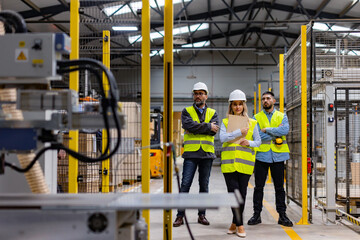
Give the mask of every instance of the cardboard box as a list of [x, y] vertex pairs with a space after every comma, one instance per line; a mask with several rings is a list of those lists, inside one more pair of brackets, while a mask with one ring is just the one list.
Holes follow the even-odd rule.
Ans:
[[111, 165], [112, 165], [110, 173], [111, 181], [112, 185], [118, 186], [122, 185], [124, 180], [132, 180], [136, 181], [140, 176], [141, 178], [141, 166], [142, 168], [141, 160], [141, 156], [137, 153], [132, 153], [130, 154], [116, 154], [116, 158], [112, 158]]
[[[99, 170], [101, 169], [101, 163], [85, 163], [78, 161], [78, 176], [81, 176], [82, 181], [78, 183], [78, 193], [95, 193], [99, 192], [100, 178]], [[79, 133], [79, 153], [83, 154], [90, 157], [95, 158], [96, 156], [96, 143], [96, 134]], [[57, 174], [58, 184], [61, 192], [68, 192], [68, 184], [69, 156], [67, 155], [65, 159], [58, 159], [58, 167]], [[69, 138], [67, 134], [63, 134], [63, 144], [68, 147]]]
[[141, 105], [140, 105], [135, 102], [123, 102], [121, 103], [122, 109], [122, 113], [125, 114], [126, 118], [126, 124], [125, 129], [122, 129], [122, 134], [121, 132], [122, 137], [129, 138], [141, 138]]
[[360, 162], [351, 162], [351, 172], [352, 180], [352, 184], [356, 185], [360, 185]]

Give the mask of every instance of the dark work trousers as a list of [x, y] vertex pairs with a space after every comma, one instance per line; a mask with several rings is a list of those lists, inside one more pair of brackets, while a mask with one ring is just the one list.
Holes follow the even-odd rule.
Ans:
[[240, 219], [236, 219], [236, 209], [232, 208], [233, 217], [232, 222], [233, 223], [237, 225], [235, 226], [242, 226], [243, 224], [243, 212], [244, 210], [248, 183], [251, 175], [249, 175], [237, 172], [232, 172], [234, 173], [223, 173], [227, 187], [228, 192], [234, 192], [235, 188], [239, 190], [244, 203], [240, 205]]
[[253, 199], [253, 203], [254, 213], [260, 213], [262, 210], [263, 204], [262, 206], [264, 192], [264, 188], [268, 173], [269, 167], [271, 172], [271, 176], [274, 184], [276, 199], [276, 209], [278, 213], [285, 213], [286, 211], [285, 197], [284, 184], [284, 162], [279, 162], [267, 163], [256, 160], [255, 163], [254, 173], [255, 175], [255, 185]]
[[[199, 192], [206, 193], [208, 192], [208, 188], [210, 175], [213, 159], [184, 159], [183, 168], [182, 178], [180, 192], [183, 192], [188, 193], [192, 184], [193, 179], [197, 168], [198, 168], [199, 176]], [[179, 209], [177, 215], [179, 217], [183, 217], [185, 212], [185, 210], [183, 209]], [[206, 210], [204, 209], [199, 209], [198, 211], [198, 215], [205, 215]]]

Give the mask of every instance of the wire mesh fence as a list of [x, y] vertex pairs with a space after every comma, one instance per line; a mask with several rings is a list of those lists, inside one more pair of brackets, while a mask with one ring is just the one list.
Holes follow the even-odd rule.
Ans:
[[[360, 81], [359, 60], [359, 38], [360, 34], [356, 31], [334, 31], [330, 28], [335, 24], [329, 23], [324, 25], [328, 26], [327, 30], [318, 31], [315, 26], [313, 32], [308, 30], [307, 39], [307, 79], [309, 92], [307, 97], [308, 107], [308, 122], [304, 123], [300, 122], [301, 110], [301, 44], [299, 38], [286, 55], [286, 79], [287, 83], [286, 94], [286, 105], [290, 128], [289, 134], [287, 139], [291, 153], [287, 166], [287, 193], [289, 198], [300, 204], [301, 196], [301, 126], [308, 123], [308, 148], [307, 157], [311, 157], [313, 164], [313, 170], [308, 176], [311, 197], [313, 189], [315, 198], [323, 202], [327, 195], [326, 190], [326, 175], [331, 173], [332, 169], [326, 169], [326, 159], [330, 157], [326, 155], [327, 130], [327, 126], [331, 120], [327, 114], [329, 110], [326, 104], [330, 98], [335, 98], [335, 125], [336, 130], [335, 144], [336, 154], [335, 165], [336, 197], [337, 203], [344, 205], [349, 213], [358, 213], [360, 187], [357, 181], [360, 171], [357, 167], [359, 148], [358, 110], [360, 98], [359, 91], [356, 87]], [[328, 96], [325, 87], [330, 85], [334, 87], [333, 96]]]
[[[301, 132], [301, 128], [302, 124], [307, 124], [301, 122], [301, 50], [300, 37], [291, 48], [285, 58], [285, 68], [286, 72], [285, 76], [286, 80], [286, 112], [289, 122], [289, 132], [287, 136], [287, 140], [290, 151], [290, 158], [287, 162], [286, 167], [286, 183], [287, 197], [300, 205], [302, 201], [302, 183], [301, 178], [302, 168], [301, 159], [302, 161]], [[310, 56], [308, 53], [307, 55], [308, 59]], [[309, 61], [307, 61], [307, 62], [309, 66]]]
[[314, 77], [314, 87], [318, 92], [312, 97], [322, 95], [321, 100], [316, 101], [319, 104], [313, 104], [313, 110], [317, 118], [314, 122], [317, 128], [313, 131], [315, 142], [315, 147], [313, 153], [316, 157], [315, 180], [315, 198], [325, 198], [326, 193], [323, 175], [327, 172], [324, 163], [327, 157], [324, 153], [325, 145], [324, 137], [328, 120], [325, 114], [329, 107], [325, 105], [325, 98], [330, 97], [325, 94], [324, 85], [330, 85], [334, 86], [334, 94], [335, 126], [335, 168], [336, 202], [345, 207], [347, 213], [354, 214], [359, 214], [360, 192], [360, 184], [357, 180], [360, 174], [360, 170], [357, 166], [359, 149], [359, 124], [358, 111], [360, 98], [358, 85], [360, 81], [360, 64], [359, 59], [360, 35], [359, 31], [354, 30], [344, 31], [314, 31], [313, 37], [314, 41], [313, 45], [314, 49], [313, 53], [315, 66]]
[[[80, 0], [80, 27], [79, 52], [80, 58], [89, 58], [102, 61], [104, 49], [103, 44], [107, 42], [110, 46], [110, 52], [105, 55], [110, 57], [110, 69], [113, 73], [118, 84], [122, 112], [126, 117], [126, 125], [121, 132], [121, 145], [117, 152], [109, 160], [110, 168], [105, 167], [104, 162], [96, 163], [78, 163], [78, 193], [98, 193], [108, 188], [110, 192], [140, 192], [141, 170], [141, 155], [139, 150], [141, 146], [141, 108], [139, 104], [141, 97], [140, 70], [139, 66], [141, 61], [140, 50], [124, 50], [132, 44], [129, 40], [129, 31], [114, 31], [113, 26], [129, 26], [129, 22], [134, 21], [139, 22], [141, 14], [137, 15], [137, 9], [141, 9], [141, 1], [135, 2], [114, 1], [102, 2], [91, 0]], [[103, 78], [103, 82], [94, 75], [86, 71], [79, 71], [79, 87], [80, 111], [88, 112], [99, 111], [100, 92], [103, 85], [106, 90], [108, 83]], [[102, 129], [81, 129], [79, 136], [79, 153], [95, 158], [100, 156], [104, 143], [103, 133]], [[58, 192], [68, 193], [68, 157], [59, 153], [58, 162]], [[110, 129], [110, 149], [113, 149], [118, 137], [115, 129]], [[61, 84], [53, 87], [62, 87], [67, 88], [69, 84], [69, 77], [65, 76]], [[63, 136], [63, 143], [68, 146], [68, 136], [65, 132]], [[108, 30], [107, 35], [103, 38], [104, 32]]]
[[360, 190], [360, 128], [360, 119], [358, 113], [360, 102], [360, 88], [337, 88], [335, 92], [335, 97], [336, 131], [336, 154], [337, 158], [336, 165], [336, 194], [338, 203], [346, 207], [347, 213], [359, 214]]

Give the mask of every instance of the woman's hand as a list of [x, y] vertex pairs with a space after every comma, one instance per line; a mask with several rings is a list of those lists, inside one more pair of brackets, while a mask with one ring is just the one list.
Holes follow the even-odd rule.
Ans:
[[245, 146], [250, 146], [249, 141], [245, 139], [244, 139], [240, 141], [240, 145]]
[[246, 137], [244, 136], [246, 136], [249, 129], [250, 128], [245, 128], [241, 129], [242, 136]]

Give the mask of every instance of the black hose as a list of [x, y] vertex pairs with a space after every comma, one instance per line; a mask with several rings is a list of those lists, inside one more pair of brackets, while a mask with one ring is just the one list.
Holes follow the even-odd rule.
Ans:
[[18, 13], [14, 11], [10, 10], [2, 10], [4, 11], [0, 11], [0, 21], [4, 22], [6, 33], [13, 33], [12, 28], [15, 30], [15, 33], [26, 33], [27, 31], [27, 29], [25, 21], [23, 17]]

